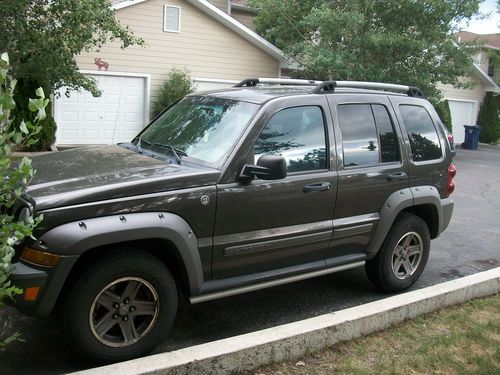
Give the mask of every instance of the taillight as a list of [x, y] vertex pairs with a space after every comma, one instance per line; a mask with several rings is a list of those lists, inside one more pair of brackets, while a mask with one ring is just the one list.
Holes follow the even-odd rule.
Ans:
[[453, 149], [454, 147], [454, 138], [452, 134], [450, 133], [448, 133], [447, 137], [451, 148]]
[[449, 166], [448, 170], [447, 185], [446, 192], [446, 196], [448, 197], [453, 193], [455, 189], [455, 185], [453, 181], [453, 179], [456, 175], [456, 171], [457, 171], [455, 166], [453, 163]]

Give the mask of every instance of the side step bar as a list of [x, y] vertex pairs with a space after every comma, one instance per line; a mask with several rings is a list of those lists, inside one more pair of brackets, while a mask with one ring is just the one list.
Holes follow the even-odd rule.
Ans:
[[250, 292], [294, 282], [316, 277], [338, 272], [359, 267], [365, 265], [365, 260], [334, 267], [288, 277], [256, 284], [239, 287], [218, 292], [210, 293], [203, 295], [192, 297], [189, 298], [191, 304], [195, 304], [236, 295]]

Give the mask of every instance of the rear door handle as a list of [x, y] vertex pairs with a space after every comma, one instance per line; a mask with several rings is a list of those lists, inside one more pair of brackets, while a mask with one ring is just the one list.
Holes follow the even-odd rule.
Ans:
[[303, 192], [306, 193], [312, 192], [329, 191], [331, 188], [331, 184], [328, 182], [318, 182], [320, 183], [315, 183], [307, 185], [303, 187]]
[[387, 176], [387, 180], [392, 181], [403, 180], [408, 179], [408, 175], [404, 172], [395, 172], [397, 173], [392, 173]]

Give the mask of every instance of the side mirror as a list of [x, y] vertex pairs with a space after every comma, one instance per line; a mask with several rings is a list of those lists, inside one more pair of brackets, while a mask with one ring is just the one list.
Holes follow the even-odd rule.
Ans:
[[243, 182], [248, 182], [255, 177], [265, 180], [276, 180], [285, 178], [287, 175], [287, 170], [285, 158], [279, 155], [264, 154], [257, 160], [257, 165], [252, 165], [246, 164], [242, 169], [239, 176], [239, 180]]

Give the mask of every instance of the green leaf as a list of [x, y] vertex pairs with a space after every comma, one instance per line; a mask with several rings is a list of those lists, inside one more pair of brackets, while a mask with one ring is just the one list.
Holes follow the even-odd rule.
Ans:
[[42, 87], [39, 87], [36, 91], [36, 95], [40, 98], [44, 99], [45, 97], [44, 91]]
[[7, 52], [5, 52], [0, 55], [0, 59], [6, 63], [8, 66], [9, 64], [9, 56]]
[[7, 109], [10, 110], [15, 108], [16, 104], [12, 96], [7, 93], [3, 93], [5, 94], [0, 95], [0, 103], [2, 106], [2, 107]]
[[36, 112], [39, 108], [38, 100], [36, 99], [31, 99], [30, 97], [29, 102], [29, 110], [32, 112]]
[[38, 109], [38, 113], [36, 117], [37, 120], [39, 121], [43, 121], [46, 117], [46, 112], [44, 107]]
[[22, 121], [21, 122], [19, 128], [22, 133], [26, 135], [30, 134], [29, 133], [29, 131], [26, 124], [24, 120]]

